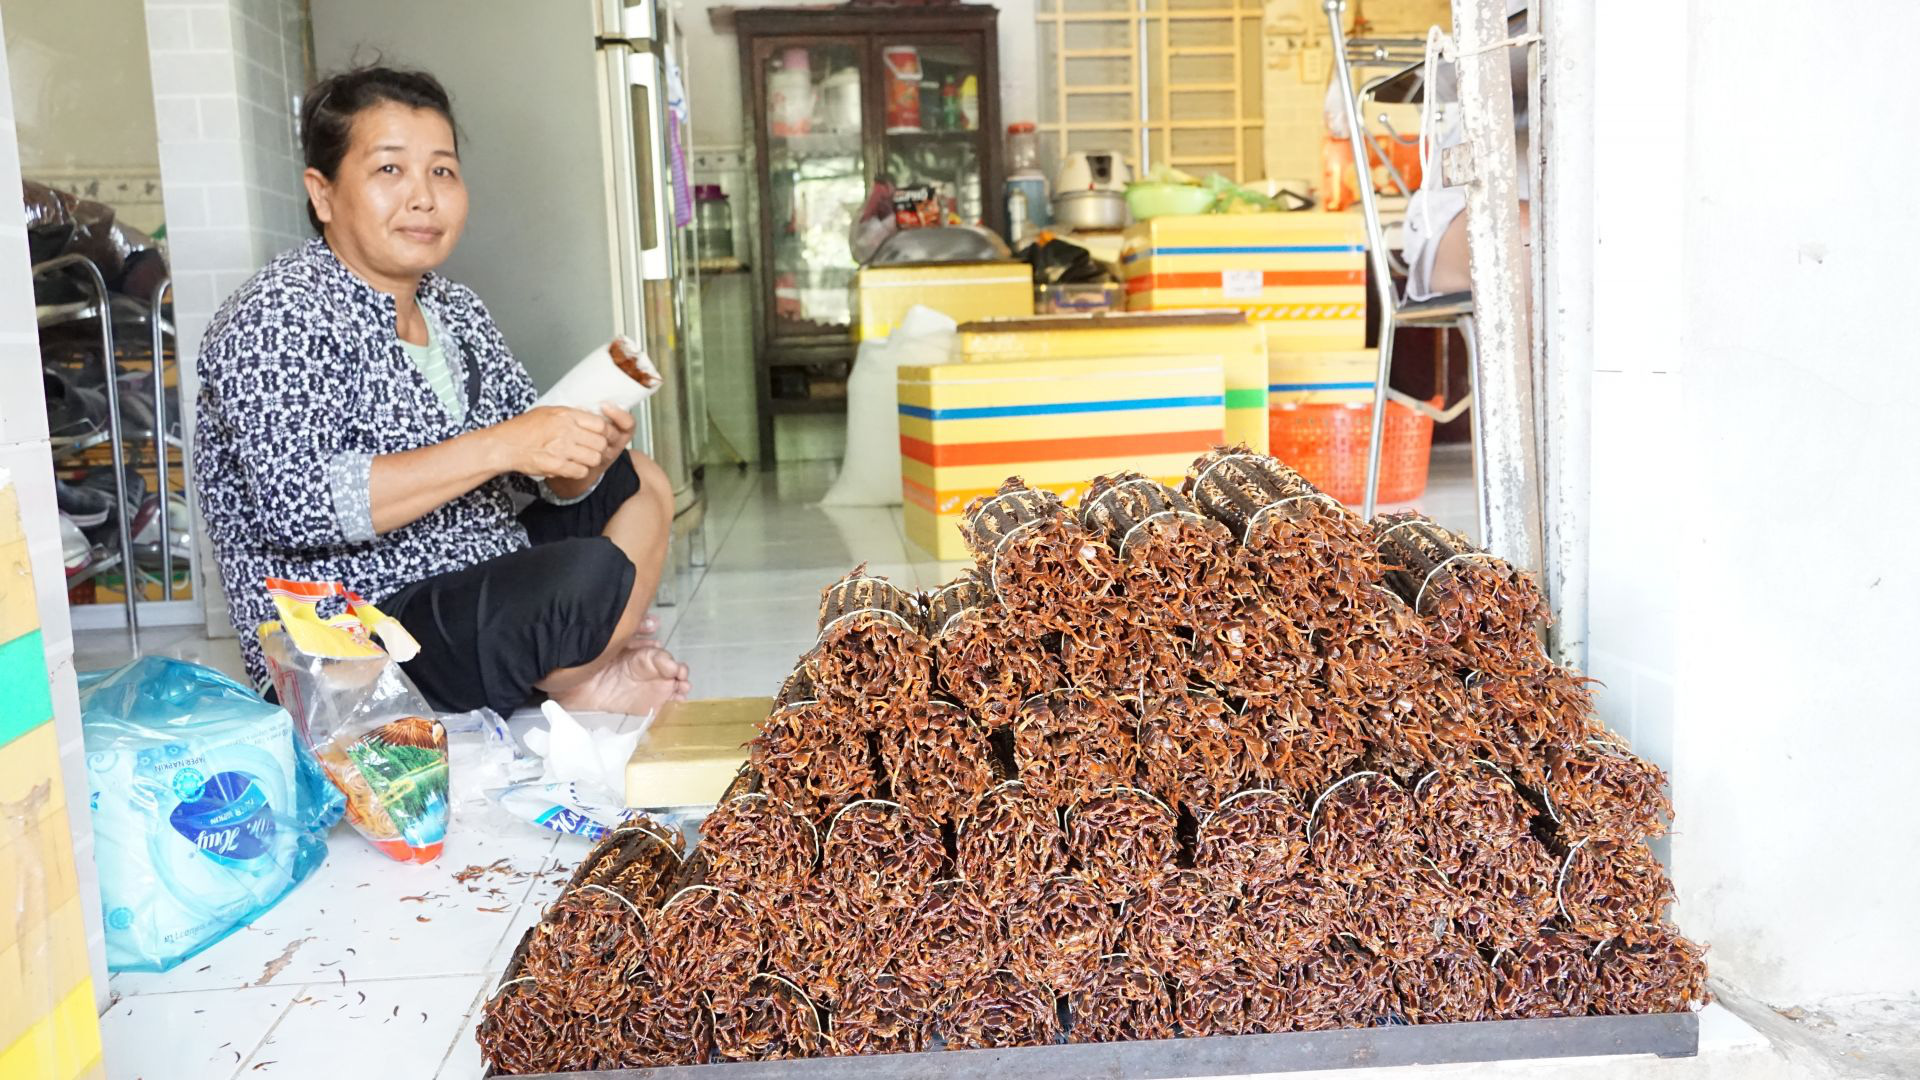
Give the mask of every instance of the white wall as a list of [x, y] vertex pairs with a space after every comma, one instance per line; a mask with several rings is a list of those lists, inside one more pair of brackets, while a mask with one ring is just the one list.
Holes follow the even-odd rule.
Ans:
[[1593, 450], [1593, 664], [1608, 713], [1672, 771], [1678, 827], [1670, 847], [1683, 927], [1710, 942], [1713, 971], [1775, 1004], [1841, 996], [1919, 993], [1920, 808], [1908, 767], [1920, 754], [1910, 629], [1920, 594], [1913, 556], [1920, 429], [1909, 414], [1920, 393], [1913, 333], [1902, 302], [1920, 220], [1911, 190], [1916, 154], [1887, 133], [1920, 130], [1920, 109], [1906, 84], [1906, 51], [1920, 30], [1920, 10], [1903, 0], [1865, 0], [1837, 20], [1791, 0], [1624, 0], [1600, 6], [1595, 88], [1597, 169]]
[[[193, 362], [202, 336], [219, 304], [270, 258], [307, 237], [301, 156], [293, 137], [292, 99], [307, 88], [306, 18], [301, 0], [145, 0], [168, 234], [184, 407], [190, 424], [197, 385]], [[225, 614], [225, 598], [205, 534], [201, 535], [203, 578], [197, 585], [206, 608], [210, 633], [233, 633]]]

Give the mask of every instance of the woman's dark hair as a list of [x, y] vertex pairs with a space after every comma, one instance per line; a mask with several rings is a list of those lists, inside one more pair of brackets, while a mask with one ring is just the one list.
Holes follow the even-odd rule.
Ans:
[[[360, 112], [388, 103], [437, 112], [454, 128], [457, 151], [458, 132], [449, 95], [438, 79], [423, 71], [397, 69], [375, 64], [330, 75], [309, 88], [301, 109], [301, 141], [305, 165], [332, 180], [336, 178], [339, 167], [349, 147], [353, 122]], [[316, 234], [324, 228], [310, 199], [307, 209], [308, 218]]]

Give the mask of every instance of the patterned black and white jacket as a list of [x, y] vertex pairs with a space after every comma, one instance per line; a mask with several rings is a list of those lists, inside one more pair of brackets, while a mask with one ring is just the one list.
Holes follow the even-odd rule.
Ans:
[[530, 541], [515, 512], [545, 488], [521, 477], [498, 477], [403, 527], [375, 537], [367, 494], [372, 458], [427, 446], [509, 419], [533, 407], [537, 397], [533, 383], [473, 290], [431, 273], [423, 279], [416, 297], [445, 331], [447, 360], [466, 387], [464, 416], [452, 416], [398, 341], [394, 300], [351, 272], [318, 237], [271, 261], [223, 304], [206, 332], [199, 354], [194, 468], [197, 493], [250, 675], [263, 688], [268, 680], [254, 629], [275, 615], [262, 579], [337, 580], [377, 604], [405, 585], [523, 549]]

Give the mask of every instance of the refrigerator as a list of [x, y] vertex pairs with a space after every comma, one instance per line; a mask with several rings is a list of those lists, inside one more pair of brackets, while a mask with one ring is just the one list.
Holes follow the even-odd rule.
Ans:
[[582, 357], [618, 333], [643, 342], [666, 381], [637, 422], [636, 444], [658, 462], [673, 482], [675, 515], [670, 565], [663, 575], [659, 603], [673, 603], [679, 568], [702, 561], [704, 502], [697, 463], [706, 428], [703, 378], [697, 345], [697, 253], [692, 249], [694, 230], [675, 225], [691, 215], [688, 112], [680, 81], [685, 49], [671, 6], [662, 0], [555, 0], [538, 4], [491, 0], [331, 0], [313, 6], [311, 18], [318, 70], [338, 71], [371, 60], [425, 70], [445, 84], [453, 103], [471, 211], [463, 238], [442, 272], [475, 290], [542, 391]]

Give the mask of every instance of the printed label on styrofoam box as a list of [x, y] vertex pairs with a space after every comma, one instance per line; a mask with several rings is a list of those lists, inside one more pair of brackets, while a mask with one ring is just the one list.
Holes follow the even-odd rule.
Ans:
[[1264, 272], [1260, 270], [1244, 269], [1230, 269], [1222, 271], [1222, 293], [1225, 298], [1231, 300], [1249, 300], [1261, 298], [1264, 287]]

